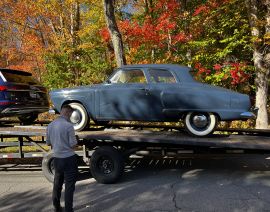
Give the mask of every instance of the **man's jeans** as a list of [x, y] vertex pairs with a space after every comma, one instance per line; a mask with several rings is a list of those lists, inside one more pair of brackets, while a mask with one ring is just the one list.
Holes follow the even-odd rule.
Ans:
[[55, 158], [54, 161], [55, 174], [54, 178], [53, 195], [52, 193], [53, 204], [56, 210], [60, 208], [60, 203], [62, 187], [64, 182], [65, 182], [65, 211], [68, 212], [73, 212], [73, 197], [75, 188], [75, 184], [77, 179], [78, 172], [78, 168], [77, 155], [75, 155], [70, 157], [64, 158]]

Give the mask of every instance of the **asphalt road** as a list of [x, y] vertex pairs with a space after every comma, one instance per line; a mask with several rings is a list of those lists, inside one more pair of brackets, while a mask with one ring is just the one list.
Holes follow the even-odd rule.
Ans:
[[[98, 184], [87, 172], [81, 171], [80, 178], [76, 185], [75, 199], [74, 201], [75, 211], [88, 211], [92, 212], [109, 211], [115, 211], [128, 212], [139, 211], [144, 212], [149, 211], [179, 211], [188, 212], [195, 211], [202, 212], [206, 211], [221, 212], [251, 212], [270, 211], [270, 159], [266, 159], [270, 155], [259, 155], [233, 156], [225, 155], [227, 156], [209, 157], [202, 157], [186, 159], [172, 160], [168, 159], [164, 160], [145, 160], [137, 159], [131, 160], [121, 181], [116, 184], [108, 185]], [[51, 194], [52, 186], [42, 175], [40, 165], [18, 165], [6, 164], [0, 166], [0, 211], [24, 212], [33, 211], [52, 211], [51, 200]]]

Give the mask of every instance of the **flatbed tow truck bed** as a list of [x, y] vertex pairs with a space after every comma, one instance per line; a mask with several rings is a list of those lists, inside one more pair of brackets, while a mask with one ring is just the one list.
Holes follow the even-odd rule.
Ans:
[[[111, 144], [112, 142], [115, 143], [127, 145], [131, 144], [132, 145], [140, 144], [159, 145], [159, 144], [172, 146], [196, 146], [207, 147], [228, 148], [241, 149], [264, 150], [270, 150], [270, 136], [258, 135], [244, 135], [232, 134], [228, 135], [222, 134], [214, 134], [210, 136], [206, 137], [194, 137], [187, 134], [183, 132], [171, 131], [160, 131], [138, 130], [132, 130], [108, 129], [110, 130], [85, 131], [76, 133], [81, 140], [80, 144], [86, 145], [99, 144], [103, 142]], [[0, 136], [5, 137], [13, 136], [14, 137], [37, 137], [39, 136], [46, 137], [45, 127], [23, 127], [6, 127], [0, 128]], [[10, 142], [4, 142], [8, 144]]]
[[[219, 134], [214, 134], [207, 137], [193, 137], [181, 131], [160, 131], [138, 130], [115, 129], [101, 130], [96, 129], [77, 133], [79, 140], [79, 145], [83, 146], [83, 157], [86, 162], [90, 160], [90, 168], [93, 176], [98, 182], [105, 183], [113, 183], [120, 177], [124, 169], [124, 162], [130, 155], [140, 153], [151, 155], [152, 151], [157, 152], [159, 149], [163, 157], [169, 152], [172, 157], [172, 151], [179, 153], [182, 150], [191, 150], [197, 153], [223, 153], [227, 151], [239, 153], [239, 149], [245, 153], [270, 153], [270, 131], [248, 130], [239, 132], [242, 134], [233, 134], [227, 135], [223, 133]], [[23, 157], [22, 147], [25, 142], [29, 144], [37, 147], [44, 153], [48, 152], [40, 145], [45, 143], [46, 131], [46, 127], [30, 126], [18, 126], [14, 127], [0, 127], [0, 133], [1, 139], [5, 138], [14, 137], [18, 137], [18, 143], [14, 142], [0, 142], [0, 147], [13, 146], [19, 146], [19, 155]], [[53, 177], [53, 154], [49, 153], [44, 157], [42, 166], [44, 175], [48, 180], [52, 181]], [[38, 137], [43, 139], [36, 141]]]

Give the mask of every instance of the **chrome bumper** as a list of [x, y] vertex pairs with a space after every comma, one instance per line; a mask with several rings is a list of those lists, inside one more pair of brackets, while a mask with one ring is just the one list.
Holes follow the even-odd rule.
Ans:
[[241, 113], [240, 116], [244, 119], [256, 119], [258, 110], [258, 108], [254, 108], [250, 111]]
[[53, 115], [57, 113], [55, 109], [51, 108], [50, 108], [48, 112], [50, 112], [48, 113]]

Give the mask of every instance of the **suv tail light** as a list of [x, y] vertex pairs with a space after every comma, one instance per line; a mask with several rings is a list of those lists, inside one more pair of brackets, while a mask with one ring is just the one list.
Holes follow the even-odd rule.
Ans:
[[5, 91], [9, 88], [7, 86], [0, 86], [0, 91]]
[[13, 90], [20, 90], [18, 88], [14, 86], [10, 87], [6, 86], [0, 86], [0, 91]]

